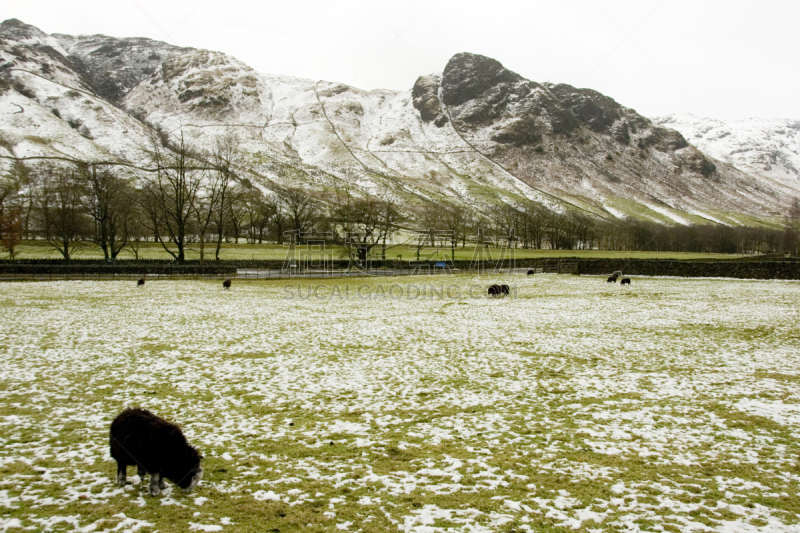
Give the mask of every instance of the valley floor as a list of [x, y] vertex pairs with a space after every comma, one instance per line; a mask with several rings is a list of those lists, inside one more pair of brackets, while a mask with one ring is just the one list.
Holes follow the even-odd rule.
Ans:
[[[335, 260], [346, 259], [346, 252], [339, 246], [322, 246], [302, 245], [293, 250], [288, 245], [266, 244], [247, 244], [243, 242], [238, 244], [230, 243], [223, 246], [220, 256], [221, 260], [282, 260], [288, 257], [300, 255], [313, 258], [324, 256]], [[624, 258], [647, 259], [734, 259], [744, 257], [740, 254], [728, 254], [634, 251], [526, 249], [518, 248], [513, 250], [513, 255], [515, 259], [562, 258]], [[54, 248], [41, 241], [26, 241], [16, 249], [16, 258], [21, 260], [30, 259], [62, 259], [60, 253]], [[512, 251], [495, 248], [477, 251], [473, 246], [455, 248], [454, 260], [468, 260], [483, 257], [496, 259]], [[172, 260], [171, 256], [158, 243], [143, 243], [139, 250], [139, 258], [144, 259]], [[387, 249], [386, 259], [407, 261], [416, 260], [417, 254], [416, 247], [405, 245]], [[449, 247], [425, 247], [420, 250], [419, 258], [423, 260], [446, 260], [454, 257]], [[72, 258], [78, 259], [103, 259], [102, 251], [96, 246], [87, 245], [77, 249]], [[199, 245], [193, 244], [187, 251], [187, 260], [198, 260], [200, 255]], [[208, 243], [205, 247], [204, 255], [206, 261], [212, 261], [214, 257], [214, 244]], [[127, 248], [118, 255], [119, 260], [134, 260], [135, 256], [131, 250]], [[373, 250], [379, 256], [379, 247]]]
[[[320, 531], [800, 531], [800, 321], [800, 282], [638, 278], [632, 287], [608, 284], [600, 277], [542, 275], [504, 279], [462, 276], [386, 280], [374, 279], [239, 282], [224, 292], [217, 281], [157, 281], [138, 289], [129, 282], [0, 283], [0, 531]], [[205, 477], [195, 492], [186, 496], [170, 483], [161, 497], [150, 497], [132, 467], [125, 488], [114, 485], [115, 466], [108, 452], [108, 426], [119, 410], [136, 404], [180, 424], [188, 438], [204, 455]], [[501, 280], [512, 285], [509, 298], [485, 298], [485, 286]]]

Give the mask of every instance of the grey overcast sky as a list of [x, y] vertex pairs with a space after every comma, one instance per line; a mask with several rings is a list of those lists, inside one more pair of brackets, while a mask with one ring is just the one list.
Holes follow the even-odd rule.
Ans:
[[294, 1], [196, 0], [0, 0], [0, 19], [17, 18], [50, 33], [85, 34], [100, 33], [117, 37], [144, 36], [180, 45], [222, 51], [238, 58], [259, 71], [341, 82], [364, 88], [410, 89], [418, 75], [441, 72], [451, 55], [464, 51], [490, 56], [527, 78], [595, 89], [649, 117], [680, 111], [716, 118], [800, 118], [800, 2], [793, 0], [529, 0], [456, 1], [452, 0], [298, 0]]

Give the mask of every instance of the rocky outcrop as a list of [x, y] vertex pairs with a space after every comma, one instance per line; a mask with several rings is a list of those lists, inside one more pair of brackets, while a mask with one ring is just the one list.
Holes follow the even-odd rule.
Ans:
[[444, 69], [442, 78], [443, 100], [444, 104], [450, 106], [458, 106], [468, 101], [481, 98], [489, 101], [496, 106], [506, 103], [505, 98], [514, 92], [518, 83], [527, 81], [518, 75], [504, 68], [501, 63], [493, 59], [479, 55], [467, 53], [460, 53], [453, 56], [448, 62]]
[[548, 85], [550, 91], [558, 101], [558, 107], [566, 110], [578, 120], [573, 123], [573, 127], [584, 124], [596, 133], [607, 133], [610, 129], [623, 115], [623, 108], [614, 100], [596, 91], [588, 89], [577, 89], [567, 84]]
[[424, 122], [434, 122], [435, 125], [440, 127], [447, 123], [447, 118], [443, 111], [438, 95], [440, 83], [440, 76], [420, 76], [415, 83], [412, 92], [413, 106], [420, 112], [420, 116]]
[[98, 35], [76, 37], [62, 34], [53, 34], [68, 53], [72, 60], [81, 64], [84, 77], [97, 94], [114, 103], [118, 103], [131, 90], [157, 70], [164, 62], [176, 54], [189, 50], [145, 38], [129, 38], [121, 39]]
[[11, 18], [0, 23], [0, 38], [16, 41], [30, 41], [28, 40], [44, 41], [50, 37], [50, 36], [34, 26], [27, 24], [15, 18]]
[[[621, 105], [611, 98], [591, 89], [579, 89], [566, 84], [538, 84], [506, 69], [496, 60], [475, 54], [461, 53], [453, 56], [445, 68], [442, 79], [442, 103], [446, 106], [455, 125], [464, 132], [501, 144], [519, 148], [529, 145], [539, 145], [549, 136], [575, 136], [586, 141], [588, 133], [604, 135], [615, 144], [630, 145], [635, 138], [635, 146], [641, 149], [653, 148], [665, 152], [674, 152], [690, 146], [678, 131], [652, 125], [648, 119]], [[707, 161], [688, 167], [706, 175], [714, 165]], [[425, 100], [425, 113], [429, 116], [438, 110], [439, 100]], [[426, 86], [419, 79], [415, 87], [420, 86], [419, 94], [431, 94], [423, 91]], [[424, 99], [420, 96], [420, 107]]]

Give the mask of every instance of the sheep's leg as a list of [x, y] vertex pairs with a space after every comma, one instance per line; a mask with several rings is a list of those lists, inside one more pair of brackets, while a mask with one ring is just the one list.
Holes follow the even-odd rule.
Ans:
[[125, 465], [117, 461], [117, 474], [116, 481], [119, 486], [124, 487], [126, 483], [126, 465]]
[[149, 486], [149, 494], [152, 496], [158, 496], [160, 493], [161, 478], [160, 473], [156, 472], [151, 474]]

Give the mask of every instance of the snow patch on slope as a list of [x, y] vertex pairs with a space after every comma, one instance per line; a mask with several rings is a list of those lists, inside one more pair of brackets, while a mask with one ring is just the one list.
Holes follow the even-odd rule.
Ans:
[[689, 114], [674, 114], [652, 119], [657, 123], [676, 129], [684, 135], [688, 141], [716, 159], [727, 162], [747, 172], [774, 179], [796, 188], [800, 188], [800, 120], [751, 118], [738, 120], [722, 120], [699, 117]]

